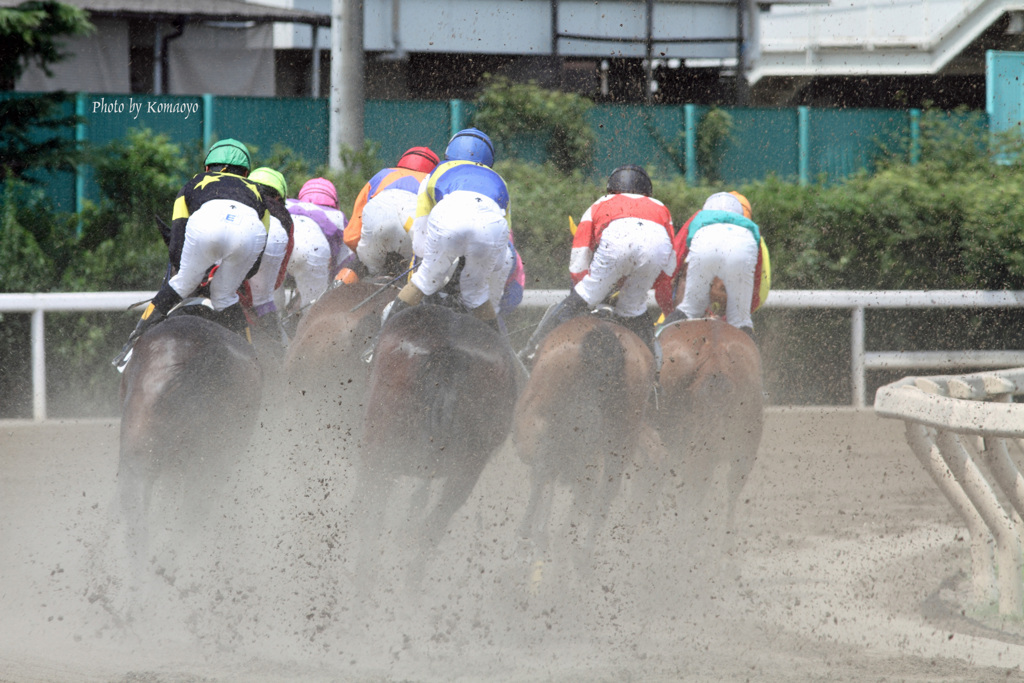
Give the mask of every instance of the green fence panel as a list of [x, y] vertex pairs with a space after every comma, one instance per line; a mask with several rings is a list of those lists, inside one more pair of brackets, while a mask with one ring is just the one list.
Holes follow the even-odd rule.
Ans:
[[587, 118], [597, 137], [594, 159], [594, 172], [597, 177], [606, 177], [618, 166], [631, 163], [653, 168], [659, 174], [677, 176], [683, 173], [684, 161], [683, 108], [679, 106], [599, 105], [589, 110]]
[[[728, 144], [724, 146], [719, 163], [719, 173], [721, 181], [727, 184], [736, 185], [763, 179], [771, 175], [796, 182], [799, 172], [798, 126], [797, 110], [792, 109], [748, 108], [724, 108], [732, 119], [732, 131]], [[706, 175], [702, 173], [700, 178], [705, 179]]]
[[896, 150], [905, 147], [910, 134], [910, 117], [907, 111], [867, 109], [850, 110], [838, 109], [813, 109], [809, 110], [809, 144], [810, 178], [813, 183], [823, 177], [826, 182], [837, 182], [854, 174], [863, 169], [872, 170], [880, 156], [887, 150]]
[[214, 128], [213, 135], [216, 139], [235, 138], [250, 146], [257, 166], [261, 165], [261, 159], [266, 159], [278, 144], [291, 149], [315, 166], [327, 163], [329, 147], [328, 99], [323, 98], [215, 97]]
[[[704, 168], [687, 169], [687, 147], [695, 148], [700, 139], [700, 121], [711, 108], [700, 106], [599, 105], [592, 107], [586, 115], [597, 137], [592, 175], [600, 180], [622, 163], [639, 163], [666, 177], [687, 176], [693, 183], [713, 179], [735, 186], [774, 175], [795, 182], [803, 170], [810, 181], [838, 182], [862, 169], [871, 169], [883, 148], [909, 153], [914, 121], [909, 111], [891, 110], [803, 108], [806, 124], [802, 157], [799, 110], [791, 108], [724, 108], [732, 120], [731, 133]], [[316, 166], [327, 163], [329, 146], [329, 99], [79, 94], [76, 105], [85, 120], [77, 135], [96, 147], [122, 138], [134, 127], [165, 134], [188, 153], [198, 153], [206, 138], [236, 137], [253, 147], [257, 165], [278, 144], [286, 146]], [[364, 136], [380, 145], [380, 156], [387, 164], [411, 146], [427, 145], [441, 155], [454, 127], [472, 125], [475, 106], [472, 102], [424, 100], [370, 100], [364, 109]], [[76, 178], [72, 173], [35, 173], [58, 208], [71, 212], [76, 210]], [[497, 151], [499, 159], [514, 157], [540, 163], [547, 159], [544, 136], [528, 136]], [[97, 192], [86, 167], [76, 177], [83, 197], [96, 200]], [[687, 139], [686, 110], [696, 122]], [[64, 105], [68, 116], [75, 110], [74, 98]], [[0, 98], [28, 96], [22, 93], [0, 93]], [[60, 135], [76, 136], [73, 127]]]
[[366, 102], [364, 113], [364, 132], [366, 139], [379, 143], [381, 159], [386, 163], [396, 163], [403, 152], [413, 146], [427, 146], [442, 157], [448, 141], [451, 122], [451, 111], [449, 101], [391, 101], [371, 100]]
[[[204, 114], [201, 96], [147, 96], [80, 93], [78, 97], [85, 121], [84, 126], [84, 137], [90, 146], [99, 147], [124, 138], [132, 130], [148, 130], [155, 134], [166, 135], [171, 142], [180, 145], [185, 154], [198, 153], [202, 143], [202, 130]], [[85, 167], [79, 170], [82, 179], [83, 199], [95, 201], [99, 200], [99, 190], [93, 181], [91, 168]]]

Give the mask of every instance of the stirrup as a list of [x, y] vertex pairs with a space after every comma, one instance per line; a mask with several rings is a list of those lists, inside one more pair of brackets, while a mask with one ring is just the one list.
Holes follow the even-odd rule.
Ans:
[[123, 373], [126, 366], [131, 357], [136, 339], [129, 339], [120, 352], [112, 361], [112, 365], [119, 373]]

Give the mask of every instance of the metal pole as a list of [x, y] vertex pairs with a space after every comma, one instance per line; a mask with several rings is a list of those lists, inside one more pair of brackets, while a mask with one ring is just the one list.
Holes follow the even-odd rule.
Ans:
[[450, 137], [452, 137], [458, 132], [464, 128], [464, 121], [463, 104], [460, 99], [454, 99], [449, 101], [450, 123]]
[[47, 415], [46, 396], [45, 348], [44, 325], [44, 313], [42, 309], [37, 309], [32, 312], [31, 323], [31, 351], [33, 398], [33, 419], [37, 421], [44, 421]]
[[203, 117], [203, 149], [207, 151], [214, 142], [215, 128], [215, 102], [213, 94], [207, 93], [202, 95]]
[[864, 408], [866, 404], [865, 393], [865, 306], [856, 306], [852, 308], [851, 325], [851, 365], [852, 389], [852, 398], [854, 406], [858, 408]]
[[312, 62], [311, 69], [311, 97], [315, 99], [320, 97], [320, 60], [319, 37], [319, 27], [315, 25], [312, 28], [312, 43], [311, 58]]
[[341, 170], [341, 152], [344, 145], [352, 149], [361, 149], [363, 142], [364, 85], [363, 48], [363, 5], [359, 0], [332, 0], [331, 63], [330, 119], [329, 128], [329, 167], [335, 170]]
[[555, 88], [560, 88], [562, 76], [561, 71], [561, 60], [559, 54], [559, 23], [558, 19], [559, 11], [559, 4], [558, 0], [550, 0], [551, 45], [551, 63], [552, 69], [551, 86]]
[[685, 141], [685, 180], [688, 185], [693, 186], [697, 184], [698, 180], [698, 172], [696, 154], [696, 145], [697, 111], [696, 106], [692, 104], [684, 104], [684, 111]]
[[652, 101], [653, 95], [652, 91], [653, 79], [653, 18], [654, 0], [646, 0], [646, 6], [645, 47], [645, 94], [644, 101], [649, 105]]
[[745, 76], [745, 66], [744, 62], [745, 58], [744, 23], [744, 0], [737, 0], [737, 9], [736, 72], [735, 94], [737, 106], [746, 106], [748, 98], [747, 87]]
[[798, 109], [798, 158], [799, 176], [798, 181], [801, 186], [809, 185], [809, 108], [801, 105]]
[[921, 110], [913, 107], [910, 111], [910, 129], [911, 133], [910, 156], [910, 161], [911, 165], [917, 165], [920, 161], [921, 148], [920, 139], [920, 128]]
[[[77, 215], [76, 236], [80, 237], [83, 229], [82, 214], [84, 203], [86, 172], [84, 164], [75, 164], [75, 211]], [[79, 91], [76, 95], [75, 104], [75, 114], [79, 118], [75, 126], [75, 137], [77, 149], [81, 150], [88, 137], [87, 125], [84, 119], [87, 115], [86, 94]]]
[[159, 95], [163, 94], [163, 53], [162, 26], [159, 21], [155, 23], [154, 46], [154, 74], [153, 91], [155, 95]]

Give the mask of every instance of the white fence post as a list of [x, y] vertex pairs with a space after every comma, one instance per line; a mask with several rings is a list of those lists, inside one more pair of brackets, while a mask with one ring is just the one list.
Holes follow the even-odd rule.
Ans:
[[865, 309], [862, 305], [852, 307], [851, 322], [851, 368], [852, 400], [855, 408], [864, 408], [866, 403], [865, 350]]
[[46, 383], [45, 360], [45, 339], [44, 310], [38, 309], [32, 312], [31, 325], [31, 349], [33, 408], [33, 418], [37, 421], [46, 420]]

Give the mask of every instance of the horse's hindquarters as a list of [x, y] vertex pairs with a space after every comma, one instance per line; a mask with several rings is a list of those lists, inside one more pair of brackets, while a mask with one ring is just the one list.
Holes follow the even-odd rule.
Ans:
[[[539, 347], [531, 376], [516, 407], [513, 441], [518, 456], [531, 467], [532, 492], [519, 531], [544, 556], [560, 547], [576, 548], [574, 560], [580, 571], [589, 571], [597, 537], [606, 524], [613, 500], [618, 495], [623, 477], [639, 446], [647, 403], [653, 384], [653, 356], [639, 337], [618, 325], [587, 316], [570, 320], [552, 331]], [[555, 483], [567, 486], [572, 491], [572, 503], [563, 523], [555, 524]], [[562, 543], [551, 543], [550, 535], [557, 530], [566, 535]]]
[[[408, 584], [415, 587], [422, 577], [429, 554], [439, 543], [453, 514], [466, 502], [484, 468], [510, 431], [516, 388], [516, 376], [512, 352], [496, 333], [480, 320], [438, 306], [423, 304], [394, 315], [382, 331], [374, 353], [365, 410], [362, 448], [353, 515], [362, 523], [359, 579], [369, 583], [383, 555], [377, 548], [382, 539], [410, 537], [417, 551], [408, 568]], [[411, 496], [409, 516], [401, 528], [382, 533], [387, 508], [404, 507], [388, 499], [398, 478], [404, 476], [420, 480], [419, 494]], [[437, 495], [427, 495], [436, 482]]]
[[[284, 397], [289, 417], [288, 426], [306, 425], [311, 429], [319, 429], [325, 425], [342, 426], [341, 432], [348, 433], [356, 428], [360, 419], [367, 386], [368, 366], [361, 359], [361, 354], [371, 343], [378, 330], [382, 308], [393, 298], [396, 290], [362, 282], [332, 288], [322, 295], [302, 318], [286, 355]], [[365, 300], [379, 291], [378, 296]], [[364, 300], [364, 305], [353, 311]]]
[[147, 525], [151, 496], [159, 481], [170, 497], [161, 511], [166, 515], [192, 514], [200, 518], [231, 468], [247, 447], [256, 424], [262, 393], [262, 371], [250, 346], [238, 335], [210, 321], [189, 315], [172, 316], [139, 339], [122, 379], [123, 396], [118, 481], [120, 507], [137, 534]]

